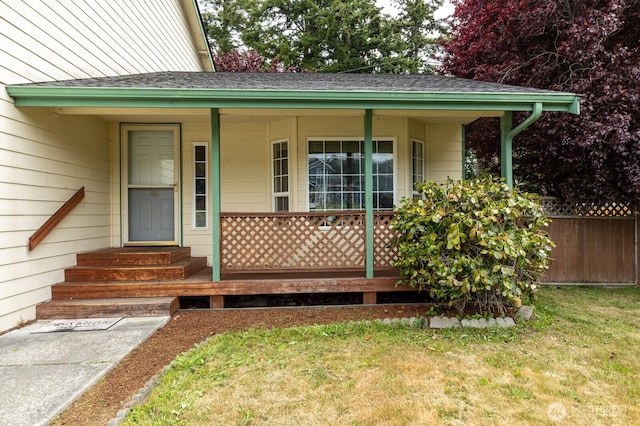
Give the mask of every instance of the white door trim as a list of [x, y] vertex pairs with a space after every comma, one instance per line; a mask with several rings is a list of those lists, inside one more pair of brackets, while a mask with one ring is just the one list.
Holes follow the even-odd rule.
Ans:
[[[181, 188], [180, 175], [181, 166], [180, 155], [180, 133], [181, 129], [179, 124], [121, 124], [121, 215], [122, 241], [123, 245], [142, 246], [146, 246], [153, 245], [157, 246], [172, 245], [179, 245], [180, 227], [180, 204], [181, 196], [180, 192]], [[129, 131], [173, 131], [173, 150], [174, 168], [173, 166], [174, 178], [173, 183], [169, 184], [153, 185], [129, 185]], [[129, 188], [152, 188], [165, 189], [170, 188], [174, 190], [174, 199], [173, 214], [174, 220], [173, 227], [174, 235], [172, 240], [152, 241], [130, 241], [129, 214]]]

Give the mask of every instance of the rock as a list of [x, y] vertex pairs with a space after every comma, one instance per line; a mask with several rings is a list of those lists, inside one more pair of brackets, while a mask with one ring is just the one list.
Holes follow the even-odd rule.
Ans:
[[528, 321], [532, 319], [533, 317], [533, 306], [523, 305], [519, 308], [517, 315], [521, 318]]
[[466, 327], [475, 328], [481, 328], [480, 324], [478, 319], [472, 319], [468, 320], [463, 320], [462, 325]]
[[430, 328], [437, 329], [441, 329], [459, 327], [460, 323], [457, 318], [437, 317], [433, 317], [430, 321]]

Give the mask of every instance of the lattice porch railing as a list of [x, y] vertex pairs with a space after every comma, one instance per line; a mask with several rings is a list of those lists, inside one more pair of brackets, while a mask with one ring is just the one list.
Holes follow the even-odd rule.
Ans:
[[[365, 212], [299, 212], [297, 213], [222, 213], [221, 218], [221, 270], [232, 271], [287, 270], [316, 270], [365, 269]], [[374, 264], [376, 268], [388, 268], [395, 257], [395, 250], [386, 247], [393, 237], [393, 232], [389, 226], [394, 212], [376, 212], [374, 218]]]

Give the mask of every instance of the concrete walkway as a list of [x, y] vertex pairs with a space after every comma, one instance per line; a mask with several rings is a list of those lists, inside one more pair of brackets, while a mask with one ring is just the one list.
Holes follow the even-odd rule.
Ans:
[[0, 336], [0, 425], [15, 426], [45, 425], [53, 419], [125, 357], [130, 352], [166, 323], [170, 317], [124, 318], [106, 330], [92, 331], [76, 331], [45, 333], [33, 333], [50, 321], [39, 321], [28, 326]]

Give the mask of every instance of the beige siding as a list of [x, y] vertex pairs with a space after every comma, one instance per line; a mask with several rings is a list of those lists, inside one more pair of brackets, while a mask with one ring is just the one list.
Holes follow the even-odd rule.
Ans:
[[445, 182], [448, 177], [458, 181], [462, 176], [462, 132], [461, 125], [457, 124], [449, 125], [439, 124], [441, 125], [429, 124], [427, 132], [427, 179], [439, 182]]
[[[17, 110], [2, 87], [0, 91], [0, 233], [2, 240], [0, 251], [0, 330], [5, 330], [35, 317], [35, 305], [49, 298], [51, 285], [64, 279], [63, 269], [75, 264], [75, 253], [109, 246], [110, 222], [109, 207], [111, 198], [108, 124], [97, 118], [87, 117], [57, 116], [45, 108]], [[86, 197], [32, 252], [28, 251], [28, 239], [64, 202], [84, 185]]]
[[[183, 214], [182, 218], [183, 242], [185, 246], [191, 247], [192, 255], [201, 257], [208, 256], [208, 264], [211, 265], [211, 211], [209, 208], [209, 228], [205, 230], [193, 230], [193, 198], [194, 194], [193, 145], [194, 142], [206, 142], [208, 146], [207, 152], [209, 156], [209, 168], [208, 175], [210, 179], [210, 150], [211, 128], [209, 122], [188, 122], [182, 124], [182, 165]], [[210, 185], [207, 189], [210, 197]]]
[[270, 201], [270, 143], [267, 132], [267, 123], [236, 123], [226, 123], [222, 121], [221, 126], [221, 190], [222, 194], [221, 209], [226, 212], [262, 212], [269, 211]]
[[27, 82], [70, 79], [163, 71], [201, 71], [202, 67], [194, 40], [190, 34], [187, 19], [179, 0], [150, 0], [146, 2], [123, 0], [98, 1], [90, 0], [65, 1], [41, 0], [17, 0], [9, 2], [0, 1], [0, 83], [15, 84]]

